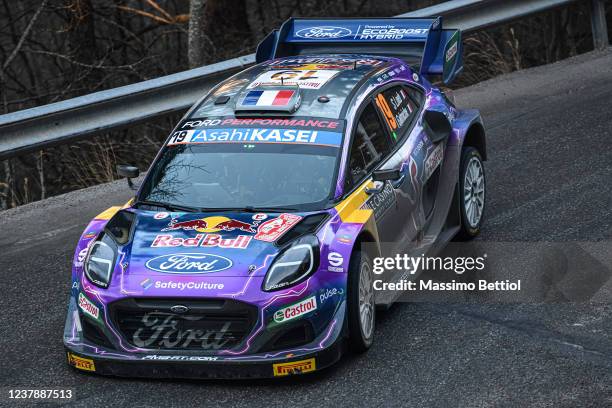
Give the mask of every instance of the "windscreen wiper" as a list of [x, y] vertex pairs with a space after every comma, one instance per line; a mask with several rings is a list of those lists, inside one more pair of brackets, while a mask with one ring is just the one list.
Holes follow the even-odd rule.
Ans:
[[144, 200], [138, 200], [132, 205], [136, 206], [143, 205], [160, 207], [165, 209], [169, 211], [192, 212], [199, 212], [200, 208], [179, 205], [175, 204], [160, 202]]

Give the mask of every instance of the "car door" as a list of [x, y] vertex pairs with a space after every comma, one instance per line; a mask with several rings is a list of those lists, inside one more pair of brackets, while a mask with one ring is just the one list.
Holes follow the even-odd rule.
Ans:
[[[385, 126], [375, 106], [374, 102], [370, 99], [358, 116], [352, 136], [345, 187], [344, 192], [351, 191], [354, 187], [359, 185], [367, 178], [371, 177], [372, 172], [384, 161], [390, 157], [393, 147], [392, 137]], [[377, 227], [380, 242], [386, 244], [381, 246], [382, 250], [393, 250], [387, 243], [395, 243], [401, 230], [398, 227], [398, 210], [395, 190], [390, 182], [386, 182], [380, 192], [371, 194], [362, 208], [372, 209]]]
[[393, 230], [390, 234], [394, 237], [392, 249], [397, 253], [403, 253], [410, 249], [413, 242], [418, 241], [418, 236], [426, 221], [426, 217], [420, 209], [422, 208], [422, 181], [419, 172], [425, 165], [426, 156], [422, 154], [417, 154], [425, 145], [424, 135], [415, 128], [423, 98], [423, 94], [417, 89], [399, 83], [387, 87], [378, 92], [374, 97], [376, 107], [390, 135], [392, 154], [380, 167], [385, 170], [396, 169], [401, 170], [401, 179], [388, 184], [394, 191], [397, 217], [392, 226]]

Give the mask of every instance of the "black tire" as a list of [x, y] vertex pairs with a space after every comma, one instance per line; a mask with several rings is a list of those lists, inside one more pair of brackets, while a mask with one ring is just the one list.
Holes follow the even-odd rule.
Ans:
[[[482, 224], [483, 224], [486, 204], [486, 175], [481, 155], [476, 148], [469, 146], [462, 148], [460, 165], [459, 180], [459, 192], [458, 196], [461, 219], [461, 229], [457, 235], [456, 239], [460, 241], [467, 241], [472, 239], [480, 233]], [[466, 210], [466, 205], [464, 197], [467, 166], [473, 160], [477, 160], [479, 163], [482, 170], [483, 184], [484, 189], [482, 196], [482, 204], [481, 215], [477, 223], [473, 225], [469, 222]]]
[[373, 315], [372, 326], [369, 337], [365, 334], [361, 323], [359, 303], [359, 296], [360, 274], [362, 266], [365, 264], [369, 266], [370, 276], [372, 276], [372, 263], [371, 259], [366, 252], [355, 250], [352, 254], [349, 264], [347, 292], [347, 315], [349, 334], [349, 339], [348, 344], [350, 350], [356, 353], [362, 353], [368, 350], [372, 344], [373, 340], [375, 325], [375, 305], [372, 303], [372, 311]]

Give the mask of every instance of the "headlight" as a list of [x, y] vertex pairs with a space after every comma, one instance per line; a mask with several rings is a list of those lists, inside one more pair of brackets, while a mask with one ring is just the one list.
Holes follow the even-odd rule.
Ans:
[[275, 291], [298, 283], [304, 280], [314, 272], [318, 268], [319, 258], [319, 246], [318, 239], [314, 236], [306, 236], [297, 240], [287, 249], [278, 256], [272, 264], [266, 275], [263, 286], [263, 291]]
[[87, 278], [94, 284], [107, 289], [110, 281], [112, 271], [114, 267], [117, 250], [116, 245], [109, 236], [105, 235], [100, 239], [93, 243], [84, 262], [84, 268]]

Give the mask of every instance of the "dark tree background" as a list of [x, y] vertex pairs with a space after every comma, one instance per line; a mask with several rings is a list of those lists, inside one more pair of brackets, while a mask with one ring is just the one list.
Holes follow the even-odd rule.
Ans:
[[[7, 113], [161, 76], [252, 52], [260, 39], [290, 16], [391, 16], [441, 2], [429, 0], [155, 0], [0, 0], [0, 114]], [[128, 162], [146, 168], [178, 117], [170, 117], [152, 123], [3, 161], [0, 165], [0, 208], [8, 208], [72, 190], [114, 180], [115, 164]], [[456, 86], [464, 86], [515, 70], [554, 61], [593, 49], [587, 4], [577, 4], [565, 9], [543, 14], [502, 27], [477, 33], [464, 38], [466, 67]]]

